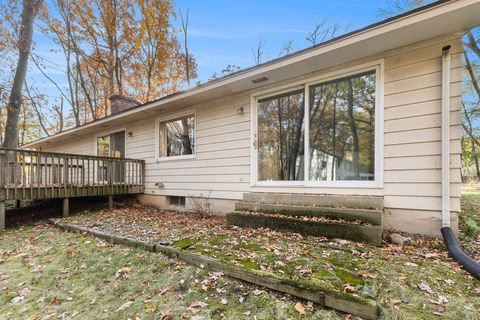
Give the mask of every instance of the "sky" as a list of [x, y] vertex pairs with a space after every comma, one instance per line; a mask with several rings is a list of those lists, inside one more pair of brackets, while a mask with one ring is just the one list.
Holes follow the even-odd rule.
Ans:
[[[327, 17], [332, 23], [338, 22], [343, 25], [350, 25], [349, 32], [385, 18], [379, 16], [379, 7], [384, 5], [385, 1], [379, 0], [353, 0], [347, 1], [304, 0], [175, 0], [176, 12], [180, 9], [185, 13], [189, 9], [189, 50], [196, 58], [198, 65], [198, 80], [205, 83], [215, 72], [219, 73], [229, 64], [245, 68], [255, 64], [252, 50], [261, 40], [265, 41], [263, 62], [279, 57], [283, 43], [287, 40], [292, 40], [294, 50], [302, 49], [309, 45], [305, 38], [315, 25]], [[58, 50], [48, 37], [36, 31], [34, 35], [34, 52], [45, 59], [48, 76], [65, 88], [66, 83], [63, 53]], [[44, 94], [52, 98], [59, 97], [59, 90], [30, 62], [27, 82], [33, 83]], [[179, 28], [180, 24], [179, 19], [175, 23]]]
[[252, 48], [262, 40], [266, 41], [264, 48], [265, 54], [265, 61], [278, 57], [284, 41], [292, 40], [294, 49], [298, 50], [307, 47], [308, 43], [305, 39], [306, 34], [312, 30], [315, 24], [327, 17], [330, 21], [351, 25], [352, 30], [362, 27], [380, 20], [378, 8], [386, 1], [376, 0], [352, 0], [348, 1], [312, 0], [213, 0], [206, 1], [191, 0], [176, 0], [176, 6], [184, 11], [189, 10], [190, 17], [189, 26], [189, 46], [192, 53], [197, 58], [199, 79], [204, 82], [215, 72], [221, 71], [227, 64], [233, 64], [243, 68], [255, 64]]

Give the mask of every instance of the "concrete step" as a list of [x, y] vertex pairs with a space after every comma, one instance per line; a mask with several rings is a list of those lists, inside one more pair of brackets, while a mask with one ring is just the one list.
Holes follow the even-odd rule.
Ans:
[[296, 205], [307, 206], [336, 207], [342, 207], [362, 209], [372, 209], [383, 210], [383, 197], [377, 196], [340, 195], [310, 194], [273, 193], [244, 193], [243, 198], [245, 202], [272, 204]]
[[240, 212], [233, 212], [226, 215], [226, 219], [229, 224], [242, 227], [259, 228], [268, 228], [276, 230], [298, 233], [311, 236], [321, 236], [329, 238], [338, 238], [366, 243], [377, 246], [381, 246], [382, 236], [382, 227], [378, 225], [370, 225], [346, 223], [340, 223], [325, 221], [312, 221], [289, 217], [284, 217], [276, 215], [262, 214], [255, 214]]
[[331, 219], [340, 219], [348, 221], [355, 221], [357, 220], [374, 225], [382, 225], [382, 211], [378, 210], [326, 207], [295, 205], [271, 204], [265, 203], [237, 202], [235, 205], [235, 211], [245, 211], [269, 213], [291, 216], [325, 217]]

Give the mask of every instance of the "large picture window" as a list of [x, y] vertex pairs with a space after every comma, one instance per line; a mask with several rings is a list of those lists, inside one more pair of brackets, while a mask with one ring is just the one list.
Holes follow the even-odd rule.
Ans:
[[261, 181], [295, 181], [304, 179], [304, 91], [301, 90], [259, 100], [258, 105], [258, 179]]
[[159, 122], [158, 127], [158, 156], [159, 158], [189, 156], [195, 154], [195, 118], [193, 114], [166, 121]]
[[375, 95], [376, 82], [374, 72], [357, 75], [309, 87], [310, 92], [309, 157], [309, 180], [314, 181], [365, 180], [374, 180], [375, 176]]
[[256, 99], [256, 121], [255, 125], [256, 153], [252, 154], [256, 161], [256, 183], [268, 185], [286, 185], [290, 184], [321, 185], [326, 182], [331, 182], [330, 186], [348, 186], [345, 182], [371, 181], [362, 185], [376, 187], [381, 183], [380, 171], [376, 166], [381, 159], [381, 148], [376, 151], [376, 143], [381, 143], [381, 133], [378, 129], [382, 116], [377, 114], [379, 92], [378, 77], [377, 68], [323, 82], [312, 82], [294, 90], [286, 90], [280, 93], [262, 96]]

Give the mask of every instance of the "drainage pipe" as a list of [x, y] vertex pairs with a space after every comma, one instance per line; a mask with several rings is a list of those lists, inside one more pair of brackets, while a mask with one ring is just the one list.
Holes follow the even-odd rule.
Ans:
[[449, 254], [471, 274], [480, 281], [480, 264], [465, 253], [463, 251], [450, 226], [450, 132], [450, 57], [450, 46], [447, 46], [442, 49], [442, 120], [441, 124], [442, 138], [442, 168], [441, 172], [442, 176], [442, 211], [441, 215], [442, 225], [441, 232], [445, 242]]

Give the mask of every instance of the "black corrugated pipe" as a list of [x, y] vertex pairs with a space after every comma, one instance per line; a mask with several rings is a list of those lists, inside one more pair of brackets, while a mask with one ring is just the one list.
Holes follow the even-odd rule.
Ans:
[[442, 227], [441, 232], [443, 237], [448, 251], [452, 258], [462, 265], [465, 270], [471, 274], [480, 281], [480, 263], [476, 261], [465, 253], [461, 248], [458, 241], [455, 236], [451, 228], [449, 227]]
[[442, 49], [442, 122], [441, 130], [442, 132], [442, 216], [442, 225], [441, 232], [445, 242], [449, 254], [469, 272], [480, 281], [480, 263], [476, 261], [465, 253], [462, 250], [457, 239], [454, 234], [450, 226], [450, 148], [449, 150], [450, 138], [449, 134], [450, 128], [450, 121], [449, 117], [450, 113], [450, 46], [448, 45]]

